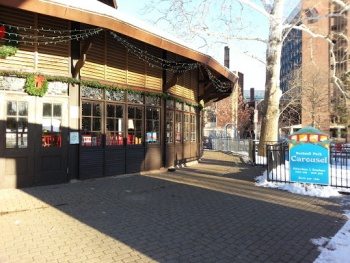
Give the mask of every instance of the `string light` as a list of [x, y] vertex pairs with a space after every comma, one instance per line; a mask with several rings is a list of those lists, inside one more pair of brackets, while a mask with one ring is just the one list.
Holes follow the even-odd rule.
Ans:
[[205, 65], [198, 62], [192, 63], [182, 63], [171, 61], [156, 57], [150, 54], [146, 51], [140, 49], [134, 46], [119, 36], [114, 32], [110, 31], [110, 33], [113, 37], [130, 51], [134, 53], [140, 59], [148, 63], [148, 65], [156, 67], [162, 69], [169, 70], [169, 71], [182, 73], [190, 70], [198, 68], [201, 66], [205, 68], [210, 80], [212, 81], [214, 86], [218, 91], [223, 92], [229, 92], [232, 88], [232, 83], [228, 84], [219, 80], [219, 79], [214, 76], [211, 72]]
[[227, 92], [231, 90], [232, 88], [232, 83], [227, 84], [227, 83], [221, 81], [213, 75], [209, 69], [205, 66], [203, 67], [205, 68], [210, 80], [211, 80], [214, 86], [218, 91], [223, 92]]
[[110, 31], [110, 33], [113, 37], [115, 39], [119, 42], [130, 51], [134, 54], [140, 59], [146, 62], [151, 66], [167, 70], [174, 72], [184, 73], [184, 72], [198, 68], [201, 64], [197, 62], [193, 63], [184, 63], [171, 61], [160, 58], [152, 55], [147, 52], [136, 47], [117, 35], [115, 32]]
[[[99, 28], [88, 29], [76, 30], [60, 30], [54, 29], [56, 30], [42, 28], [38, 29], [39, 28], [26, 27], [16, 26], [0, 23], [0, 26], [6, 26], [10, 28], [14, 28], [18, 31], [23, 31], [27, 33], [23, 34], [16, 32], [6, 32], [7, 37], [3, 38], [6, 40], [10, 40], [17, 39], [15, 40], [17, 43], [32, 44], [32, 45], [36, 44], [40, 45], [41, 44], [54, 44], [71, 41], [72, 40], [80, 40], [99, 33], [105, 29]], [[45, 36], [44, 33], [51, 34], [55, 34], [55, 36]]]
[[[105, 29], [99, 28], [93, 28], [78, 30], [63, 30], [39, 28], [26, 27], [16, 26], [0, 23], [0, 26], [5, 26], [10, 28], [14, 28], [18, 31], [23, 31], [27, 33], [7, 32], [7, 39], [6, 36], [2, 39], [14, 41], [18, 43], [37, 45], [43, 45], [54, 44], [76, 40], [82, 40], [94, 35], [98, 34]], [[209, 69], [203, 64], [198, 62], [188, 63], [172, 61], [157, 57], [131, 44], [114, 32], [110, 31], [110, 34], [130, 52], [130, 51], [140, 59], [146, 62], [150, 67], [154, 67], [176, 73], [184, 73], [188, 71], [202, 67], [204, 67], [215, 88], [221, 92], [226, 92], [232, 89], [232, 85], [221, 81], [213, 75]], [[46, 36], [52, 34], [55, 36]]]

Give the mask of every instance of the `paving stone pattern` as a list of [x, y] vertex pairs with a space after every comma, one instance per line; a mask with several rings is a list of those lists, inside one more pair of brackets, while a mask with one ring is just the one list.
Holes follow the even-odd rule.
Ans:
[[350, 206], [349, 196], [327, 199], [302, 196], [279, 190], [254, 186], [255, 177], [262, 174], [264, 169], [246, 164], [243, 158], [220, 152], [205, 151], [201, 163], [171, 171], [142, 175], [131, 175], [75, 182], [67, 184], [19, 189], [0, 189], [0, 263], [83, 262], [202, 262], [313, 262], [319, 255], [318, 248], [309, 241], [313, 238], [331, 237], [342, 227], [346, 219], [342, 212]]

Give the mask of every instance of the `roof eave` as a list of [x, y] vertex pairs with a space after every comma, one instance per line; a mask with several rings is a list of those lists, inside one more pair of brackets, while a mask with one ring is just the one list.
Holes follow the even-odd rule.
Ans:
[[102, 14], [93, 14], [82, 10], [74, 9], [61, 5], [54, 4], [37, 0], [0, 0], [0, 4], [2, 5], [42, 14], [63, 19], [84, 23], [111, 30], [163, 49], [185, 57], [204, 64], [229, 80], [233, 82], [237, 82], [238, 76], [223, 66], [210, 56], [179, 44], [168, 40], [125, 22]]

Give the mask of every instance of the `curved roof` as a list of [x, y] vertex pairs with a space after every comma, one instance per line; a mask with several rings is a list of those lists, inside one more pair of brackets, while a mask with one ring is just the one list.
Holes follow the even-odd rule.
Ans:
[[307, 126], [293, 133], [292, 135], [299, 134], [313, 134], [326, 135], [326, 134], [319, 130], [311, 126]]
[[161, 48], [190, 59], [205, 64], [212, 70], [233, 82], [237, 82], [238, 76], [222, 65], [210, 56], [194, 49], [177, 39], [148, 25], [144, 22], [138, 23], [136, 19], [132, 18], [126, 16], [116, 9], [109, 6], [96, 0], [85, 0], [83, 1], [73, 0], [0, 0], [0, 4], [2, 5], [51, 16], [92, 25], [112, 30], [154, 46]]

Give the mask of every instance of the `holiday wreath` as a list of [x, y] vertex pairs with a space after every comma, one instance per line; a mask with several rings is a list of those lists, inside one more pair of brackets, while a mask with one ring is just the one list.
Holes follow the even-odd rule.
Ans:
[[15, 55], [18, 49], [18, 43], [19, 45], [18, 39], [18, 35], [15, 29], [12, 27], [3, 23], [0, 23], [0, 40], [3, 39], [5, 40], [5, 44], [0, 47], [0, 57], [2, 58], [6, 58], [7, 56], [11, 56]]
[[34, 75], [28, 75], [26, 79], [25, 86], [25, 91], [30, 95], [38, 96], [43, 97], [46, 93], [48, 89], [48, 82], [44, 76]]

